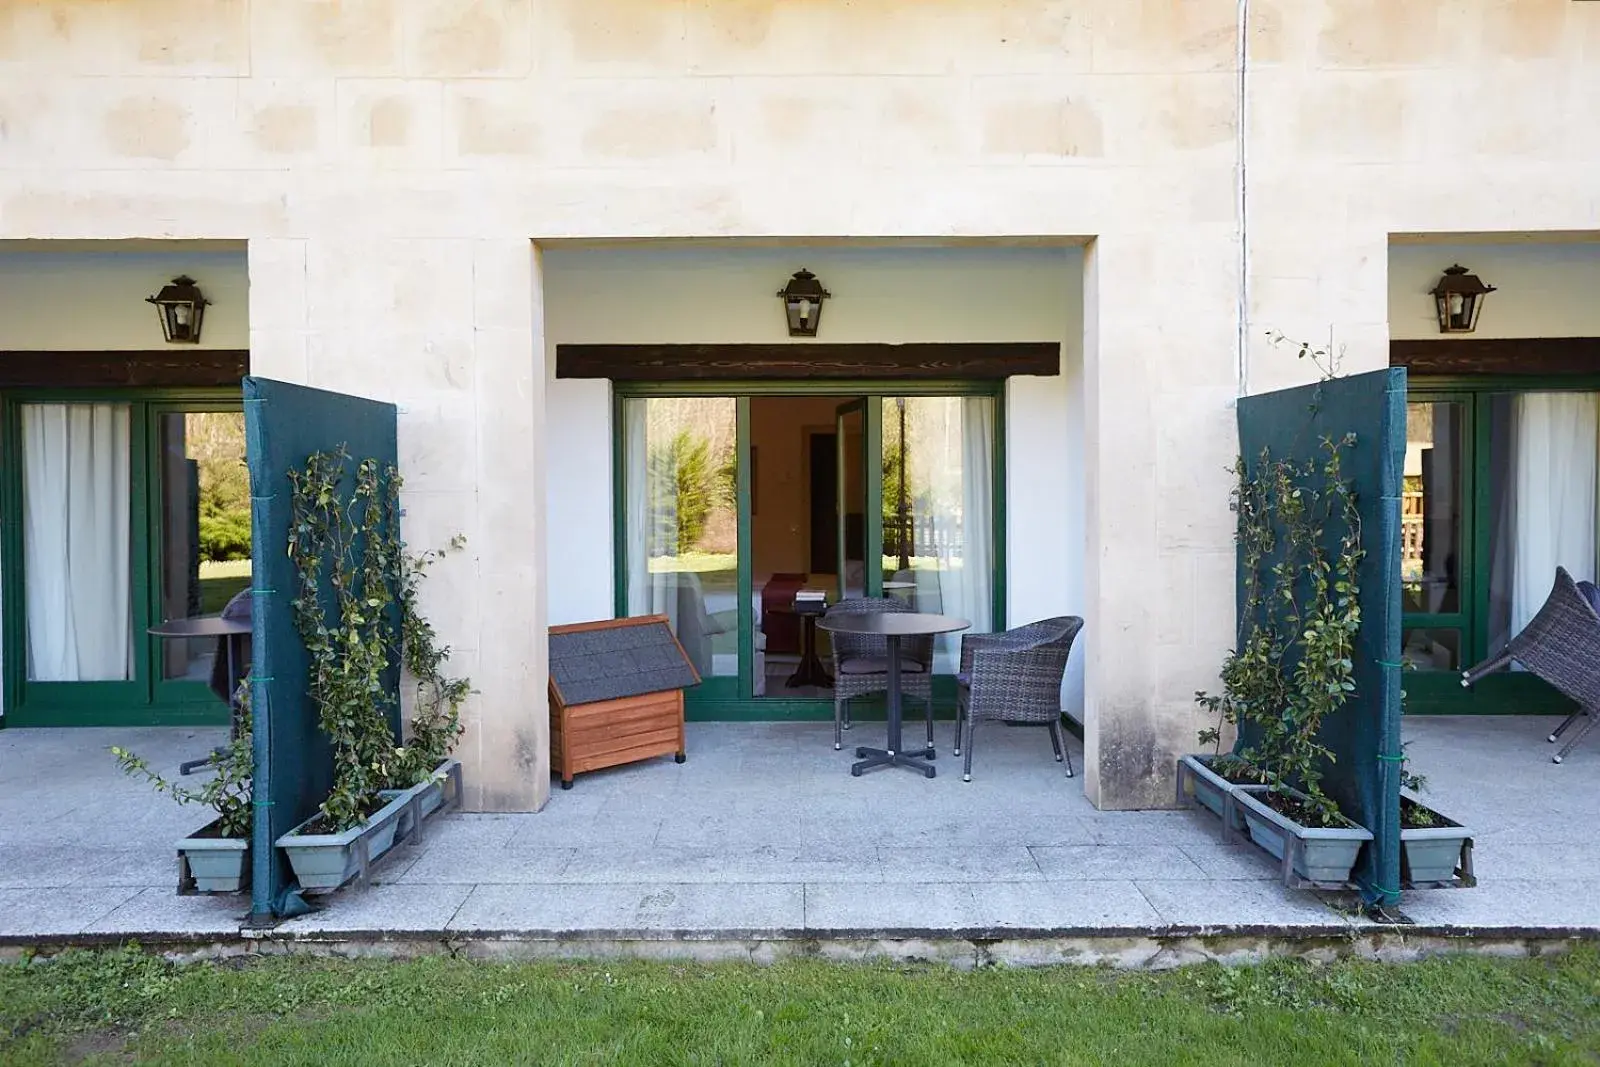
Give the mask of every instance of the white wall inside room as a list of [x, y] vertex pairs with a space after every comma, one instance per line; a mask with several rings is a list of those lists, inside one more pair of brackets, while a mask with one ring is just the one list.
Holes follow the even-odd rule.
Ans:
[[[1436, 340], [1600, 336], [1600, 233], [1594, 241], [1506, 243], [1394, 243], [1389, 248], [1389, 322], [1391, 338]], [[1459, 263], [1498, 290], [1486, 296], [1476, 331], [1465, 335], [1441, 335], [1430, 293], [1447, 267]]]
[[[814, 271], [835, 297], [826, 304], [818, 342], [952, 342], [1060, 340], [1063, 348], [1063, 375], [1010, 379], [1006, 394], [1008, 612], [1010, 624], [1082, 610], [1084, 525], [1082, 450], [1082, 249], [1075, 247], [923, 246], [782, 248], [727, 245], [639, 245], [606, 247], [545, 246], [543, 253], [548, 433], [552, 453], [548, 494], [549, 608], [551, 624], [610, 617], [613, 611], [612, 438], [609, 382], [554, 379], [556, 346], [565, 343], [789, 343], [777, 290], [802, 266]], [[1068, 710], [1081, 715], [1081, 667], [1075, 654], [1069, 678]]]
[[[0, 241], [0, 350], [151, 350], [165, 347], [155, 309], [144, 300], [181, 273], [194, 278], [211, 304], [205, 312], [199, 349], [248, 349], [246, 252], [243, 242], [199, 241]], [[175, 352], [189, 346], [171, 346]]]

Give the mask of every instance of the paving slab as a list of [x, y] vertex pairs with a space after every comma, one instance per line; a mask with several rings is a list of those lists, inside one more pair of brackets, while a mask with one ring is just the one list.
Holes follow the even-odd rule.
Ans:
[[1059, 933], [1063, 931], [1082, 932], [1153, 929], [1162, 925], [1162, 918], [1131, 882], [1123, 880], [1026, 883], [999, 883], [972, 886], [975, 923], [981, 928], [1012, 929]]
[[857, 936], [892, 936], [898, 931], [934, 935], [972, 929], [981, 925], [971, 883], [887, 883], [866, 893], [854, 886], [809, 882], [805, 887], [805, 926], [809, 931], [822, 933], [837, 932]]
[[875, 849], [798, 848], [763, 845], [740, 846], [730, 843], [718, 849], [683, 849], [662, 847], [577, 849], [559, 879], [563, 882], [601, 884], [609, 882], [794, 883], [802, 881], [858, 883], [883, 881], [884, 875]]
[[189, 937], [202, 936], [235, 937], [251, 911], [248, 894], [178, 895], [169, 887], [145, 889], [86, 927], [84, 933], [152, 937], [178, 935]]
[[142, 891], [136, 888], [73, 887], [42, 890], [30, 888], [0, 889], [0, 938], [19, 939], [68, 936], [80, 934]]
[[1402, 913], [1419, 925], [1430, 927], [1456, 927], [1465, 931], [1528, 930], [1540, 928], [1600, 929], [1600, 898], [1591, 879], [1556, 880], [1495, 880], [1471, 889], [1413, 890], [1404, 894], [1400, 907]]
[[401, 873], [385, 880], [399, 884], [521, 884], [562, 881], [563, 872], [576, 850], [553, 848], [514, 851], [503, 847], [497, 848], [459, 843], [446, 838], [439, 844], [428, 848]]
[[1227, 929], [1231, 930], [1291, 933], [1298, 930], [1347, 929], [1351, 924], [1351, 915], [1311, 892], [1286, 890], [1280, 885], [1256, 881], [1166, 880], [1142, 880], [1134, 884], [1160, 916], [1164, 925], [1190, 930]]
[[319, 910], [287, 921], [274, 928], [278, 934], [297, 935], [364, 933], [432, 933], [444, 930], [474, 888], [469, 885], [376, 884], [363, 889], [352, 887], [307, 898]]
[[1179, 846], [1155, 844], [1136, 845], [1104, 844], [1100, 845], [1036, 846], [1030, 850], [1045, 878], [1052, 880], [1131, 882], [1140, 879], [1177, 879], [1206, 878], [1206, 874]]
[[792, 884], [692, 884], [651, 883], [568, 886], [477, 886], [448, 925], [456, 933], [539, 932], [597, 937], [712, 934], [731, 938], [750, 935], [781, 936], [801, 931], [805, 912], [802, 887]]
[[993, 847], [980, 846], [933, 848], [882, 847], [876, 851], [885, 881], [921, 883], [938, 881], [995, 882], [1041, 881], [1045, 878], [1028, 847], [1018, 845]]

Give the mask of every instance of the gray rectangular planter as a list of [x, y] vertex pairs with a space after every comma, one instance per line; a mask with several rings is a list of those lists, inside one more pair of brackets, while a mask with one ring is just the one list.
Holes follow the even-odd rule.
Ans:
[[248, 838], [229, 838], [211, 835], [220, 820], [215, 820], [194, 834], [176, 842], [181, 864], [179, 892], [185, 892], [188, 881], [193, 880], [193, 891], [203, 893], [233, 893], [247, 887], [250, 870], [250, 843]]
[[1441, 825], [1435, 827], [1401, 829], [1402, 880], [1413, 886], [1457, 884], [1457, 870], [1462, 870], [1462, 885], [1475, 884], [1465, 847], [1473, 832], [1437, 812], [1409, 794], [1402, 794], [1404, 799], [1433, 813]]
[[437, 766], [428, 780], [404, 790], [382, 790], [379, 795], [387, 800], [398, 799], [403, 801], [404, 809], [401, 815], [397, 839], [405, 840], [417, 829], [412, 811], [417, 811], [423, 821], [444, 806], [448, 792], [452, 806], [459, 803], [461, 791], [461, 763], [455, 759], [447, 759]]
[[298, 882], [304, 890], [324, 890], [337, 888], [359, 873], [393, 846], [407, 800], [406, 793], [391, 798], [361, 826], [356, 826], [337, 834], [302, 834], [301, 829], [316, 819], [315, 815], [279, 838], [274, 844], [285, 850]]
[[1228, 813], [1230, 824], [1224, 830], [1243, 831], [1246, 826], [1237, 805], [1231, 801], [1232, 794], [1240, 787], [1211, 769], [1209, 763], [1216, 757], [1204, 755], [1187, 755], [1180, 760], [1179, 787], [1179, 799], [1183, 804], [1192, 801], [1221, 817]]
[[1283, 864], [1285, 883], [1292, 883], [1292, 875], [1313, 883], [1342, 886], [1349, 882], [1352, 869], [1363, 845], [1372, 840], [1372, 832], [1360, 827], [1338, 828], [1307, 828], [1280, 814], [1265, 802], [1266, 786], [1235, 786], [1234, 798], [1244, 817], [1251, 839]]

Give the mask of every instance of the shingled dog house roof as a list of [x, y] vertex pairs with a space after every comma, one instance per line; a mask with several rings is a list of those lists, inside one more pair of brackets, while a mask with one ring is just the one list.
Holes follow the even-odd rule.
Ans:
[[657, 615], [551, 627], [549, 633], [549, 679], [558, 699], [568, 707], [688, 687], [699, 683], [700, 677], [673, 633], [667, 616]]

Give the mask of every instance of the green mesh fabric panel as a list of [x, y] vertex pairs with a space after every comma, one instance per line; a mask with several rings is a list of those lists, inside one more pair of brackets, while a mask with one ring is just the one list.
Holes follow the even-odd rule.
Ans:
[[[251, 376], [243, 380], [248, 466], [252, 498], [252, 704], [254, 723], [254, 787], [257, 804], [252, 837], [252, 918], [261, 923], [282, 916], [294, 876], [272, 842], [316, 811], [332, 783], [331, 750], [318, 728], [317, 712], [308, 697], [308, 659], [296, 629], [291, 603], [297, 587], [296, 570], [286, 551], [292, 511], [288, 471], [302, 467], [310, 455], [345, 447], [351, 457], [349, 474], [358, 460], [371, 457], [386, 467], [397, 461], [396, 410], [393, 405]], [[398, 669], [391, 683], [398, 687]]]
[[[1274, 459], [1313, 460], [1323, 455], [1321, 441], [1353, 433], [1357, 439], [1345, 457], [1345, 473], [1355, 486], [1366, 554], [1359, 573], [1362, 623], [1353, 658], [1356, 690], [1338, 716], [1323, 724], [1322, 739], [1337, 759], [1323, 785], [1347, 814], [1374, 833], [1374, 841], [1362, 854], [1354, 876], [1369, 903], [1392, 903], [1398, 900], [1400, 860], [1399, 807], [1401, 735], [1400, 726], [1400, 503], [1405, 447], [1405, 370], [1394, 368], [1241, 399], [1238, 414], [1241, 454], [1252, 473], [1265, 447]], [[1244, 610], [1241, 573], [1240, 613]]]

